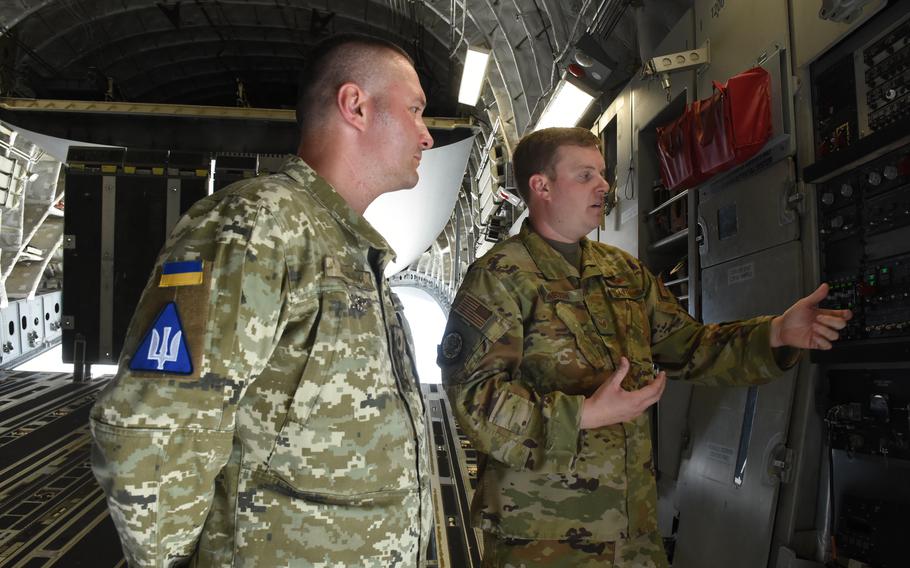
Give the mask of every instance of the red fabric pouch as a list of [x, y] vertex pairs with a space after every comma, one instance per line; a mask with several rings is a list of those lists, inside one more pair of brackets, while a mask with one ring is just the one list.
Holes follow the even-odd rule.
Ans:
[[679, 190], [694, 186], [703, 179], [695, 161], [692, 145], [692, 118], [691, 109], [688, 105], [685, 112], [674, 121], [662, 127], [657, 127], [657, 138], [658, 154], [662, 180], [665, 187], [672, 191]]
[[728, 98], [723, 89], [717, 89], [711, 97], [693, 102], [692, 108], [693, 122], [692, 134], [694, 138], [693, 149], [696, 161], [702, 174], [706, 177], [710, 177], [731, 167], [736, 163], [736, 153], [734, 147], [732, 125], [728, 115], [726, 102]]
[[716, 87], [725, 93], [725, 104], [731, 124], [732, 140], [736, 164], [742, 163], [760, 151], [772, 135], [771, 100], [771, 82], [769, 73], [761, 67], [755, 67], [733, 77], [722, 87], [715, 83]]

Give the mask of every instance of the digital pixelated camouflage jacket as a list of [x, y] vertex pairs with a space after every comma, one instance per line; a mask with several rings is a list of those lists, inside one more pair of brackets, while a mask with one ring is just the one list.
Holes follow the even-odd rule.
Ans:
[[[293, 157], [278, 175], [239, 182], [194, 205], [169, 236], [130, 325], [117, 375], [91, 411], [94, 444], [93, 469], [105, 493], [128, 560], [133, 568], [179, 565], [188, 559], [193, 566], [417, 566], [429, 540], [432, 518], [422, 399], [419, 392], [406, 323], [382, 273], [393, 253], [382, 237], [301, 160]], [[172, 301], [177, 305], [194, 370], [189, 376], [129, 370], [131, 358], [163, 306]], [[204, 281], [198, 285], [160, 287], [162, 266], [170, 261], [204, 260]]]
[[[624, 355], [632, 365], [622, 386], [631, 390], [652, 381], [656, 364], [672, 378], [703, 384], [761, 384], [782, 372], [769, 344], [770, 316], [731, 324], [703, 326], [688, 315], [667, 290], [637, 259], [615, 248], [582, 238], [582, 274], [536, 234], [527, 221], [519, 234], [498, 245], [471, 266], [457, 294], [438, 355], [444, 386], [460, 426], [483, 455], [472, 511], [474, 525], [504, 537], [529, 539], [614, 541], [656, 530], [656, 494], [648, 413], [628, 422], [590, 430], [579, 429], [582, 402], [608, 377]], [[788, 366], [795, 364], [795, 349], [778, 353]]]

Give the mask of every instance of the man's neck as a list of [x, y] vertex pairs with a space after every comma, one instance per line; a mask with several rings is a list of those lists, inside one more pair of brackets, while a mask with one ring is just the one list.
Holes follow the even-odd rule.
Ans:
[[356, 212], [362, 215], [375, 198], [370, 189], [359, 176], [357, 167], [350, 158], [351, 154], [344, 152], [335, 152], [326, 150], [327, 145], [318, 150], [310, 151], [303, 146], [298, 150], [298, 154], [317, 174], [328, 182], [339, 196]]
[[580, 243], [580, 238], [574, 239], [574, 240], [561, 234], [556, 231], [548, 224], [537, 219], [532, 216], [529, 220], [534, 231], [543, 238], [548, 241], [552, 241], [569, 245]]

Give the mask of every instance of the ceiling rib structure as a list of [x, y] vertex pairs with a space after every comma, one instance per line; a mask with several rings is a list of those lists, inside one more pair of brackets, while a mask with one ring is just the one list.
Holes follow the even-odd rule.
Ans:
[[[471, 118], [477, 135], [462, 188], [449, 224], [421, 260], [410, 266], [411, 275], [422, 282], [432, 282], [435, 296], [451, 294], [481, 241], [490, 235], [490, 217], [515, 218], [521, 211], [491, 194], [507, 183], [508, 154], [518, 139], [532, 128], [569, 63], [580, 49], [603, 58], [608, 77], [591, 87], [603, 94], [590, 112], [595, 117], [640, 67], [639, 36], [662, 37], [692, 0], [346, 0], [342, 1], [270, 0], [13, 0], [0, 3], [0, 97], [161, 104], [294, 109], [298, 74], [313, 44], [335, 33], [354, 32], [372, 34], [399, 43], [412, 54], [430, 103], [426, 115]], [[455, 102], [462, 65], [468, 45], [490, 48], [492, 59], [477, 107], [468, 107]], [[500, 150], [499, 177], [484, 175], [491, 147]], [[0, 106], [0, 118], [14, 124], [22, 113], [9, 104]], [[84, 135], [104, 130], [103, 121], [77, 129]], [[108, 144], [117, 135], [98, 135]]]

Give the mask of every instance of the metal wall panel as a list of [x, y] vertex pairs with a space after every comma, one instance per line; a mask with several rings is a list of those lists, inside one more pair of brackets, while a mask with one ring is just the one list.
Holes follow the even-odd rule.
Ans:
[[45, 294], [39, 297], [43, 301], [44, 321], [44, 336], [46, 342], [50, 342], [59, 338], [62, 334], [62, 292], [58, 291]]
[[788, 198], [795, 189], [795, 181], [792, 159], [780, 161], [752, 175], [747, 172], [723, 185], [714, 184], [699, 189], [699, 221], [704, 237], [700, 250], [701, 266], [705, 268], [799, 238], [798, 216], [788, 202]]
[[111, 164], [120, 163], [123, 151], [110, 150], [110, 156], [95, 155], [97, 149], [70, 149], [65, 181], [66, 193], [66, 204], [64, 220], [63, 270], [64, 274], [63, 303], [65, 307], [62, 352], [63, 362], [73, 362], [76, 351], [76, 342], [80, 341], [80, 352], [83, 347], [86, 361], [94, 362], [99, 360], [99, 347], [100, 325], [99, 311], [102, 261], [101, 230], [103, 191], [103, 177], [100, 172], [87, 167], [74, 167], [75, 162], [92, 163], [96, 161]]
[[[113, 280], [116, 284], [112, 292], [112, 301], [110, 309], [110, 357], [107, 361], [114, 364], [119, 358], [125, 333], [161, 248], [167, 236], [166, 227], [170, 191], [173, 181], [163, 177], [132, 177], [118, 176], [113, 217], [116, 221], [113, 227], [110, 246], [113, 252]], [[105, 361], [106, 350], [99, 353]]]
[[42, 346], [44, 342], [44, 329], [43, 318], [44, 314], [43, 303], [40, 297], [32, 300], [19, 300], [20, 339], [23, 353]]
[[[635, 78], [630, 82], [633, 128], [636, 134], [641, 130], [655, 126], [650, 124], [668, 105], [668, 94], [662, 86], [658, 76], [654, 75], [644, 78]], [[695, 47], [693, 11], [689, 10], [678, 21], [654, 50], [655, 56], [681, 51]], [[677, 71], [670, 76], [670, 88], [669, 98], [673, 100], [681, 96], [688, 102], [694, 99], [695, 72], [691, 70]], [[660, 174], [656, 166], [650, 170], [649, 180], [657, 178]], [[656, 154], [656, 147], [647, 150]], [[668, 121], [677, 117], [671, 116]]]
[[[796, 368], [768, 384], [757, 388], [696, 387], [693, 391], [689, 414], [690, 453], [681, 466], [678, 492], [680, 504], [679, 533], [674, 566], [684, 568], [766, 567], [768, 559], [776, 502], [778, 480], [769, 471], [772, 455], [786, 443]], [[704, 318], [706, 322], [729, 321], [756, 315], [781, 312], [801, 295], [801, 244], [794, 241], [703, 271]], [[705, 552], [710, 543], [710, 554]]]
[[7, 307], [0, 310], [0, 364], [18, 358], [22, 353], [20, 331], [19, 301], [16, 302], [10, 302]]
[[208, 154], [201, 153], [87, 148], [71, 148], [68, 160], [64, 250], [64, 302], [66, 313], [63, 317], [63, 360], [70, 363], [84, 349], [85, 363], [114, 363], [118, 360], [126, 330], [167, 234], [168, 227], [196, 201], [207, 194], [211, 162]]
[[776, 0], [766, 3], [740, 2], [734, 3], [696, 1], [696, 42], [699, 47], [710, 39], [710, 65], [699, 69], [697, 81], [697, 98], [705, 98], [713, 94], [713, 82], [725, 83], [729, 78], [750, 68], [760, 66], [769, 73], [771, 85], [770, 91], [772, 128], [771, 138], [762, 151], [742, 165], [712, 178], [708, 183], [714, 185], [727, 185], [730, 177], [737, 177], [741, 171], [762, 162], [772, 162], [796, 153], [795, 116], [793, 93], [795, 83], [792, 76], [787, 1]]
[[724, 82], [728, 78], [751, 67], [765, 54], [770, 53], [775, 45], [789, 50], [789, 10], [787, 0], [769, 0], [762, 2], [738, 2], [718, 0], [696, 0], [694, 4], [696, 22], [695, 31], [696, 47], [703, 45], [706, 40], [710, 40], [710, 65], [700, 73], [697, 80], [698, 96], [702, 98], [710, 95], [712, 91], [712, 81]]

